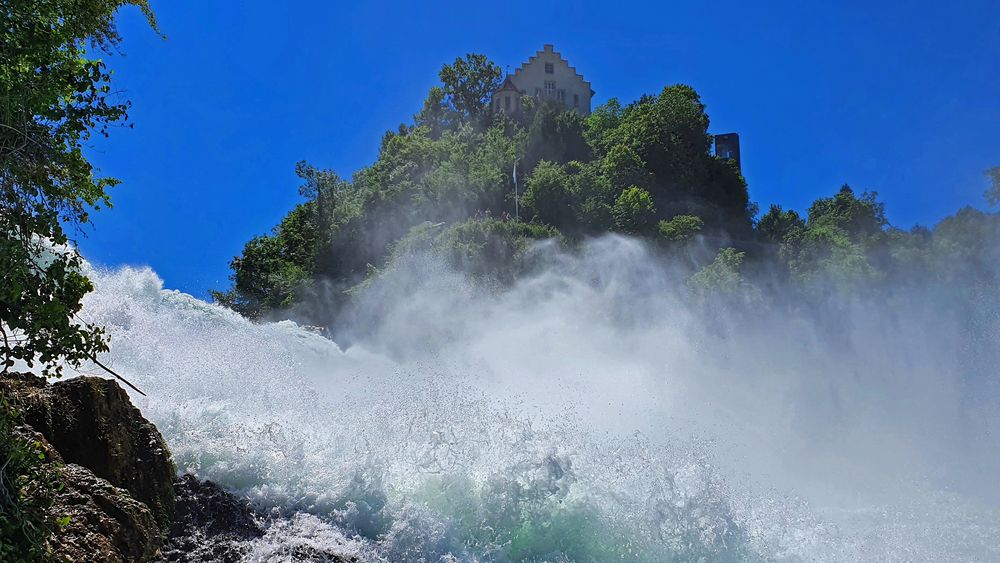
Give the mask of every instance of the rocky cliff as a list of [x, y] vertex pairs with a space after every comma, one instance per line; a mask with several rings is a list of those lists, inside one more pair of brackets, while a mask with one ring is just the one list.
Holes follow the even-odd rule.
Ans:
[[143, 418], [120, 386], [112, 380], [93, 377], [84, 377], [48, 384], [44, 379], [27, 375], [2, 380], [6, 393], [14, 399], [24, 425], [17, 430], [40, 443], [47, 453], [47, 463], [58, 465], [62, 488], [56, 493], [51, 512], [63, 524], [48, 540], [49, 551], [56, 560], [125, 562], [149, 560], [157, 554], [173, 518], [175, 501], [173, 485], [175, 470], [164, 440], [154, 426]]

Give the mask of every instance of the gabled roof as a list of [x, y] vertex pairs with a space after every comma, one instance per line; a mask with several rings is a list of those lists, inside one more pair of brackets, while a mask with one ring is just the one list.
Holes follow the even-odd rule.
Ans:
[[524, 68], [531, 64], [540, 56], [547, 52], [549, 52], [553, 54], [569, 68], [587, 87], [591, 89], [591, 96], [596, 93], [592, 88], [590, 82], [585, 79], [582, 74], [577, 71], [559, 52], [554, 51], [554, 47], [551, 43], [543, 45], [543, 50], [538, 51], [525, 62], [520, 65], [515, 71], [514, 76], [516, 76], [521, 73]]

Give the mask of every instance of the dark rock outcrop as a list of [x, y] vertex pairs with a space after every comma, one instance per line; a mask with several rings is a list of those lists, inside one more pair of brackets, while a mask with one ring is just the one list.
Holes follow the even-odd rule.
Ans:
[[99, 561], [111, 563], [141, 561], [147, 561], [155, 555], [161, 540], [161, 531], [152, 513], [146, 505], [136, 500], [125, 490], [114, 486], [87, 469], [75, 464], [68, 464], [62, 468], [64, 489], [57, 494], [51, 511], [62, 518], [68, 518], [68, 523], [54, 534], [48, 542], [50, 550], [56, 560], [67, 561]]
[[168, 539], [161, 551], [159, 561], [194, 563], [199, 562], [211, 562], [234, 563], [241, 560], [246, 553], [248, 540], [260, 537], [265, 533], [260, 524], [261, 519], [249, 502], [238, 498], [211, 481], [200, 481], [192, 475], [185, 475], [175, 481], [176, 501], [176, 511]]
[[167, 527], [173, 515], [174, 501], [173, 480], [176, 473], [166, 443], [153, 424], [143, 418], [139, 410], [131, 404], [127, 394], [114, 380], [95, 377], [81, 377], [49, 384], [39, 379], [25, 379], [18, 390], [24, 422], [42, 434], [66, 462], [83, 466], [115, 486], [126, 489], [136, 499], [147, 505], [162, 529]]
[[49, 512], [60, 525], [46, 543], [52, 559], [59, 561], [96, 561], [121, 562], [148, 561], [156, 556], [174, 514], [174, 466], [163, 438], [132, 404], [123, 389], [113, 380], [85, 377], [49, 384], [42, 378], [26, 374], [7, 376], [0, 381], [4, 395], [12, 397], [21, 416], [16, 431], [40, 445], [60, 477], [62, 488], [56, 492]]
[[[274, 516], [262, 514], [248, 500], [236, 496], [211, 481], [201, 481], [191, 475], [185, 475], [174, 482], [177, 493], [176, 515], [169, 536], [156, 562], [186, 563], [235, 563], [244, 559], [250, 553], [252, 541], [265, 535], [267, 527], [275, 525]], [[359, 560], [353, 555], [342, 555], [333, 546], [329, 549], [304, 542], [300, 545], [291, 544], [279, 551], [268, 555], [268, 560], [294, 562], [355, 563]]]
[[[233, 495], [211, 481], [202, 481], [189, 474], [175, 480], [175, 469], [160, 433], [130, 402], [127, 394], [115, 381], [93, 377], [82, 377], [50, 384], [40, 377], [21, 374], [0, 379], [0, 391], [13, 398], [21, 415], [15, 432], [41, 447], [47, 461], [59, 473], [63, 488], [55, 493], [50, 515], [61, 524], [46, 542], [50, 558], [59, 561], [143, 562], [148, 561], [198, 563], [242, 561], [248, 554], [254, 539], [264, 536], [272, 521], [257, 511], [248, 500]], [[292, 544], [279, 554], [282, 560], [351, 563], [357, 558], [309, 544]]]

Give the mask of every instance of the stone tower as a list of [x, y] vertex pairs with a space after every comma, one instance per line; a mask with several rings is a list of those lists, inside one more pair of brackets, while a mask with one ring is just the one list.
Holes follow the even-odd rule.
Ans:
[[715, 135], [715, 155], [721, 158], [734, 160], [738, 169], [741, 169], [740, 150], [740, 142], [738, 133], [729, 133], [725, 134]]

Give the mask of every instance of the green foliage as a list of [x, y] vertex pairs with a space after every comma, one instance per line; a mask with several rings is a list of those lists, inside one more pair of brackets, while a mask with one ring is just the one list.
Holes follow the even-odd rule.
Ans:
[[523, 202], [526, 208], [534, 213], [535, 217], [540, 221], [558, 228], [566, 228], [575, 220], [574, 201], [569, 175], [563, 166], [547, 161], [541, 161], [535, 168], [527, 183], [527, 188], [523, 197]]
[[784, 211], [780, 205], [772, 204], [767, 214], [762, 217], [757, 225], [757, 233], [763, 241], [773, 244], [780, 244], [797, 232], [805, 229], [806, 223], [795, 210]]
[[848, 185], [844, 185], [836, 195], [830, 198], [823, 198], [815, 201], [810, 208], [808, 214], [808, 223], [810, 227], [829, 227], [840, 230], [853, 238], [873, 235], [880, 232], [887, 226], [888, 222], [885, 216], [884, 204], [877, 200], [877, 193], [865, 192], [859, 199]]
[[681, 214], [690, 214], [702, 217], [708, 228], [742, 237], [750, 233], [752, 210], [744, 180], [731, 162], [715, 158], [710, 153], [712, 138], [708, 131], [709, 121], [699, 95], [689, 86], [679, 85], [665, 88], [658, 96], [645, 96], [623, 108], [615, 99], [596, 109], [588, 118], [585, 137], [603, 161], [612, 184], [622, 188], [632, 185], [646, 188], [653, 198], [660, 218], [664, 219]]
[[92, 284], [79, 270], [81, 263], [79, 255], [71, 249], [47, 246], [42, 240], [29, 238], [45, 233], [58, 243], [66, 243], [66, 236], [51, 225], [59, 225], [53, 220], [28, 217], [19, 222], [5, 212], [0, 217], [0, 232], [5, 234], [0, 241], [0, 349], [4, 364], [0, 372], [5, 373], [19, 360], [29, 367], [39, 364], [44, 375], [59, 376], [63, 367], [61, 360], [74, 366], [107, 349], [103, 328], [77, 321], [76, 316], [82, 307], [82, 298], [92, 290]]
[[486, 113], [492, 93], [498, 89], [502, 81], [502, 69], [483, 54], [467, 54], [465, 58], [456, 58], [453, 64], [443, 66], [439, 74], [443, 86], [442, 90], [443, 96], [442, 101], [455, 111], [467, 117], [476, 117]]
[[877, 193], [864, 193], [859, 199], [850, 187], [845, 185], [834, 197], [817, 199], [809, 209], [808, 218], [804, 229], [791, 218], [792, 224], [785, 237], [781, 253], [787, 260], [792, 275], [801, 282], [808, 285], [835, 285], [845, 290], [879, 278], [882, 274], [871, 263], [871, 253], [884, 237], [884, 230], [888, 223], [885, 217], [884, 204], [877, 200]]
[[542, 100], [526, 97], [521, 105], [523, 109], [520, 118], [522, 124], [527, 130], [527, 145], [525, 149], [525, 164], [530, 169], [538, 162], [543, 160], [563, 164], [572, 161], [586, 162], [592, 159], [592, 152], [584, 135], [586, 120], [574, 111], [568, 111], [559, 103], [553, 100]]
[[509, 283], [531, 266], [529, 251], [536, 242], [547, 239], [561, 240], [559, 230], [543, 225], [500, 220], [493, 218], [476, 218], [445, 228], [441, 225], [426, 223], [414, 227], [409, 234], [394, 245], [389, 264], [420, 252], [431, 252], [443, 257], [453, 266], [472, 275]]
[[604, 155], [601, 161], [602, 171], [607, 178], [612, 188], [620, 191], [630, 186], [636, 186], [646, 188], [653, 184], [653, 177], [646, 167], [645, 163], [633, 149], [624, 145], [615, 145]]
[[58, 466], [50, 462], [44, 447], [27, 432], [18, 427], [19, 415], [5, 392], [0, 391], [0, 458], [3, 462], [0, 466], [0, 561], [15, 563], [37, 561], [46, 559], [45, 541], [56, 528], [68, 524], [68, 519], [54, 519], [49, 512], [55, 493], [62, 487]]
[[1000, 243], [1000, 213], [985, 213], [970, 207], [965, 207], [953, 215], [942, 220], [933, 230], [927, 250], [928, 267], [935, 277], [949, 284], [964, 283], [1000, 292]]
[[616, 195], [601, 170], [599, 164], [573, 161], [561, 166], [547, 161], [541, 161], [528, 179], [523, 201], [527, 212], [533, 214], [534, 220], [551, 225], [569, 234], [606, 232], [613, 227], [613, 207]]
[[[111, 91], [111, 74], [103, 62], [90, 55], [117, 47], [120, 40], [113, 21], [117, 10], [124, 5], [138, 6], [155, 29], [155, 20], [145, 0], [5, 0], [0, 7], [0, 236], [0, 372], [5, 377], [18, 360], [29, 367], [39, 365], [44, 376], [59, 376], [66, 366], [75, 367], [107, 349], [103, 329], [76, 319], [84, 297], [93, 287], [81, 271], [82, 259], [69, 243], [63, 224], [78, 228], [89, 221], [89, 210], [111, 205], [106, 190], [119, 182], [111, 178], [99, 178], [82, 152], [93, 132], [106, 136], [111, 128], [126, 123], [129, 104]], [[59, 523], [46, 513], [60, 484], [57, 468], [47, 462], [45, 449], [31, 434], [18, 427], [18, 415], [6, 394], [0, 394], [0, 561], [36, 561], [45, 557], [44, 542]]]
[[653, 224], [656, 214], [655, 206], [649, 192], [641, 188], [633, 186], [622, 191], [616, 200], [612, 209], [612, 214], [615, 228], [622, 232], [634, 234], [642, 234], [647, 232]]
[[316, 251], [317, 230], [316, 223], [316, 202], [310, 202], [298, 206], [282, 220], [281, 224], [274, 229], [272, 235], [255, 236], [245, 246], [242, 254], [231, 261], [233, 288], [226, 292], [212, 292], [213, 299], [252, 319], [257, 319], [270, 313], [291, 306], [311, 277]]
[[129, 104], [111, 91], [110, 72], [102, 61], [90, 56], [93, 52], [115, 48], [120, 40], [114, 25], [114, 14], [124, 5], [139, 6], [155, 29], [155, 22], [146, 1], [6, 0], [0, 8], [0, 134], [0, 352], [4, 374], [20, 359], [30, 365], [40, 363], [45, 374], [58, 376], [65, 365], [74, 366], [106, 349], [103, 332], [97, 327], [76, 321], [83, 296], [93, 288], [80, 271], [81, 260], [75, 250], [65, 246], [69, 241], [62, 225], [79, 226], [88, 222], [89, 210], [111, 205], [106, 190], [118, 183], [115, 179], [97, 177], [82, 151], [93, 132], [107, 136], [109, 130], [126, 122]]
[[576, 206], [576, 224], [566, 229], [571, 232], [582, 232], [590, 234], [595, 234], [610, 231], [613, 227], [613, 208], [617, 196], [621, 191], [614, 188], [603, 171], [599, 162], [593, 162], [584, 164], [577, 162], [569, 162], [566, 167], [571, 174], [570, 179], [572, 191], [574, 195], [573, 201]]
[[745, 252], [740, 252], [733, 248], [722, 248], [712, 262], [693, 275], [688, 282], [688, 286], [694, 293], [703, 297], [707, 297], [719, 294], [731, 294], [746, 284], [746, 281], [741, 273], [741, 269], [745, 256]]
[[847, 290], [878, 278], [880, 274], [869, 262], [866, 252], [866, 246], [863, 242], [853, 240], [846, 232], [833, 226], [821, 225], [811, 226], [788, 242], [784, 253], [788, 258], [790, 269], [797, 281], [806, 285], [828, 285], [833, 284]]
[[672, 218], [668, 221], [660, 221], [658, 225], [658, 231], [661, 237], [670, 242], [683, 242], [691, 239], [703, 230], [704, 223], [699, 217], [691, 215], [679, 215]]
[[[614, 98], [585, 118], [552, 101], [523, 97], [514, 113], [489, 112], [489, 96], [499, 84], [499, 67], [480, 55], [469, 55], [441, 69], [441, 84], [432, 88], [414, 122], [384, 134], [377, 160], [348, 181], [300, 162], [304, 199], [269, 236], [254, 238], [232, 263], [234, 288], [215, 297], [253, 319], [287, 309], [318, 288], [351, 289], [390, 267], [401, 255], [418, 250], [442, 253], [452, 264], [474, 274], [504, 280], [524, 269], [524, 259], [534, 240], [560, 233], [573, 240], [612, 231], [652, 238], [668, 251], [661, 255], [681, 268], [702, 268], [690, 281], [696, 292], [721, 294], [767, 277], [801, 293], [872, 290], [885, 281], [927, 274], [949, 279], [946, 271], [962, 269], [947, 259], [943, 247], [976, 248], [968, 254], [992, 256], [980, 240], [992, 240], [992, 216], [977, 217], [965, 211], [931, 231], [904, 232], [890, 227], [876, 193], [857, 194], [848, 187], [812, 203], [806, 217], [774, 204], [753, 227], [758, 208], [749, 199], [745, 181], [733, 162], [712, 156], [708, 117], [699, 95], [689, 86], [676, 85], [624, 105]], [[526, 225], [509, 220], [515, 207], [513, 173], [516, 162], [522, 216], [532, 222]], [[991, 178], [1000, 179], [1000, 169], [992, 169]], [[683, 244], [697, 237], [701, 245]]]
[[611, 98], [604, 104], [595, 108], [586, 120], [585, 138], [598, 154], [604, 155], [609, 153], [611, 148], [617, 143], [615, 134], [622, 122], [624, 111], [623, 107], [617, 98]]
[[[335, 275], [340, 266], [337, 254], [332, 251], [334, 232], [344, 220], [345, 211], [350, 210], [351, 186], [332, 171], [317, 169], [303, 160], [296, 164], [296, 175], [304, 181], [298, 192], [310, 202], [306, 205], [298, 207], [286, 217], [278, 228], [284, 257], [290, 264], [303, 273], [319, 273], [325, 275]], [[289, 271], [288, 275], [298, 276]]]
[[421, 110], [414, 117], [414, 121], [417, 126], [426, 128], [432, 137], [437, 138], [442, 132], [460, 122], [462, 116], [449, 105], [444, 88], [436, 86], [431, 88]]
[[891, 249], [891, 242], [904, 240], [900, 233], [889, 233], [883, 202], [878, 201], [876, 193], [865, 193], [858, 197], [850, 187], [845, 185], [832, 197], [818, 199], [809, 208], [808, 219], [804, 221], [794, 210], [785, 211], [778, 205], [773, 205], [757, 224], [757, 237], [768, 245], [764, 255], [783, 264], [787, 274], [804, 287], [812, 290], [838, 288], [843, 291], [853, 291], [860, 286], [883, 278], [889, 270], [895, 267]]
[[[744, 181], [732, 164], [709, 155], [708, 119], [698, 95], [688, 86], [674, 86], [624, 107], [613, 99], [586, 118], [554, 101], [523, 97], [515, 114], [489, 112], [489, 97], [500, 85], [501, 69], [483, 56], [471, 54], [441, 68], [440, 85], [432, 88], [412, 124], [384, 134], [377, 160], [346, 183], [331, 172], [300, 169], [300, 176], [326, 189], [311, 187], [301, 192], [316, 217], [305, 229], [285, 221], [270, 236], [253, 239], [233, 262], [232, 290], [213, 293], [216, 299], [254, 318], [290, 306], [318, 284], [349, 289], [391, 260], [391, 251], [414, 227], [425, 223], [455, 225], [476, 217], [505, 218], [514, 215], [515, 203], [522, 203], [524, 216], [573, 238], [615, 230], [643, 236], [655, 236], [657, 220], [686, 214], [700, 219], [697, 230], [748, 236], [752, 212]], [[682, 220], [666, 227], [668, 237], [690, 237], [696, 225]], [[513, 169], [517, 165], [521, 202], [514, 201]]]
[[497, 276], [507, 281], [513, 281], [516, 274], [525, 270], [529, 264], [524, 261], [532, 245], [539, 240], [559, 237], [559, 231], [547, 226], [492, 219], [474, 219], [456, 225], [445, 231], [435, 244], [436, 248], [443, 252], [454, 266], [464, 271], [477, 275]]

